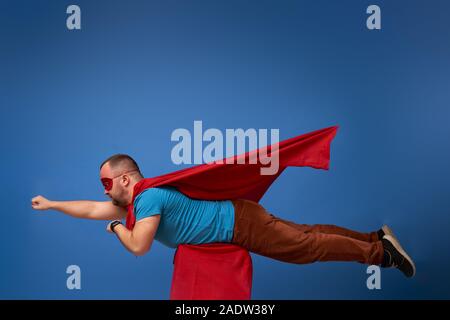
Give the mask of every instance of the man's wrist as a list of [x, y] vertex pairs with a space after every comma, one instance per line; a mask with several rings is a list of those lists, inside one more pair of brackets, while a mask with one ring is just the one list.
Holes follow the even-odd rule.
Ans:
[[56, 206], [57, 202], [55, 201], [49, 201], [48, 204], [48, 208], [51, 210], [55, 210], [56, 208]]
[[115, 233], [115, 227], [116, 227], [120, 224], [121, 226], [122, 222], [120, 220], [116, 220], [112, 222], [111, 221], [110, 228], [113, 233]]
[[47, 204], [47, 208], [50, 210], [58, 210], [59, 208], [57, 206], [58, 201], [51, 201], [49, 200]]

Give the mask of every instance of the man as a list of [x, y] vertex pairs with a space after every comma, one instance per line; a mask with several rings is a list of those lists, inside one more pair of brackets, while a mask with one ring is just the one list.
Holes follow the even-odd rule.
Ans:
[[[256, 202], [242, 199], [217, 201], [192, 199], [170, 186], [153, 187], [134, 194], [136, 185], [144, 179], [136, 162], [129, 155], [117, 154], [105, 160], [100, 167], [100, 179], [104, 188], [104, 193], [112, 200], [107, 202], [85, 201], [51, 201], [41, 196], [32, 198], [32, 208], [39, 210], [54, 209], [78, 218], [114, 220], [108, 224], [107, 231], [115, 234], [127, 250], [136, 255], [142, 255], [149, 251], [154, 239], [174, 248], [181, 244], [200, 244], [218, 242], [233, 243], [255, 253], [285, 262], [301, 264], [323, 261], [351, 261], [373, 265], [398, 268], [406, 277], [415, 276], [415, 265], [388, 227], [384, 225], [380, 230], [369, 233], [362, 233], [331, 225], [302, 225], [281, 219], [269, 213]], [[127, 216], [126, 207], [132, 204], [136, 221], [134, 228], [128, 229], [119, 221]]]

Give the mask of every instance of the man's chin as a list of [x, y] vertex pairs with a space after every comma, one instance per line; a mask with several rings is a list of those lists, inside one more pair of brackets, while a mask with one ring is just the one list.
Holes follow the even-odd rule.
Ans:
[[121, 206], [121, 203], [118, 201], [114, 199], [112, 199], [112, 203], [117, 206]]

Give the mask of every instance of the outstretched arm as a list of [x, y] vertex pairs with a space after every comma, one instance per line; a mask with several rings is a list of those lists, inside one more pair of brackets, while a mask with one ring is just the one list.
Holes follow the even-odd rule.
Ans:
[[52, 201], [47, 199], [42, 196], [37, 196], [32, 199], [31, 204], [34, 210], [57, 210], [73, 217], [79, 218], [101, 220], [107, 220], [122, 219], [126, 217], [127, 213], [126, 209], [115, 205], [110, 201], [91, 201], [87, 200], [73, 201]]

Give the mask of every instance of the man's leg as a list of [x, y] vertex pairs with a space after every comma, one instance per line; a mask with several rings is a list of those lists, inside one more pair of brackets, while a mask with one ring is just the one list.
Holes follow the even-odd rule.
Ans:
[[341, 235], [362, 241], [369, 242], [376, 242], [381, 240], [380, 235], [380, 231], [378, 231], [367, 233], [363, 233], [341, 227], [334, 225], [326, 225], [318, 224], [314, 225], [298, 224], [287, 220], [281, 219], [271, 214], [273, 219], [297, 229], [301, 232], [310, 233], [320, 233]]
[[252, 201], [244, 200], [235, 200], [235, 228], [232, 242], [258, 254], [282, 261], [300, 264], [311, 263], [317, 261], [354, 261], [369, 264], [381, 264], [383, 259], [383, 246], [380, 240], [372, 243], [337, 234], [331, 234], [316, 232], [306, 232], [310, 229], [298, 225], [294, 226], [270, 214], [260, 205]]
[[406, 253], [393, 235], [388, 233], [381, 241], [368, 242], [337, 234], [331, 234], [316, 232], [305, 232], [301, 225], [288, 223], [267, 212], [262, 206], [255, 202], [246, 200], [233, 200], [235, 211], [235, 223], [232, 243], [239, 245], [255, 253], [285, 262], [301, 264], [310, 263], [317, 261], [353, 261], [368, 264], [375, 264], [384, 267], [396, 267], [408, 277], [414, 276], [415, 270], [414, 262]]

